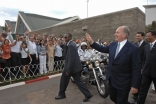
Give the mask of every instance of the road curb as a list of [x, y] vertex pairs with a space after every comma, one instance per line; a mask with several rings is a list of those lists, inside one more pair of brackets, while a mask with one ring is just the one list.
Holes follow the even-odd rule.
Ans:
[[0, 90], [2, 90], [10, 88], [19, 86], [32, 83], [40, 81], [49, 79], [57, 77], [63, 75], [61, 74], [62, 73], [58, 74], [47, 76], [42, 77], [31, 80], [21, 82], [17, 83], [4, 86], [2, 86], [1, 85]]

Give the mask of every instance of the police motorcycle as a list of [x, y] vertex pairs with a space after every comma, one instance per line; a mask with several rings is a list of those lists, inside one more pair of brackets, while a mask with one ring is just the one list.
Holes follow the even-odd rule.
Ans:
[[[100, 96], [104, 98], [108, 97], [109, 93], [108, 82], [106, 80], [106, 67], [107, 67], [106, 65], [107, 61], [108, 61], [106, 56], [104, 54], [97, 52], [94, 50], [91, 49], [86, 52], [85, 51], [84, 57], [80, 57], [81, 63], [82, 61], [83, 69], [81, 73], [81, 79], [85, 84], [90, 85], [96, 85], [97, 89], [98, 92]], [[71, 81], [74, 82], [74, 80], [71, 76]]]

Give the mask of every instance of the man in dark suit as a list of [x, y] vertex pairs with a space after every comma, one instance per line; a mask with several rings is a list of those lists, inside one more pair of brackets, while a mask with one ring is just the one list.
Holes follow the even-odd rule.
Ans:
[[[144, 62], [143, 64], [144, 49], [144, 46], [148, 44], [148, 43], [144, 41], [145, 34], [143, 33], [145, 32], [137, 32], [136, 37], [137, 42], [133, 43], [139, 47], [140, 55], [141, 68], [142, 67], [143, 67]], [[133, 99], [136, 101], [138, 97], [139, 92], [138, 90], [138, 93], [137, 93], [133, 95]], [[141, 82], [140, 85], [141, 87]], [[141, 80], [140, 79], [140, 81], [141, 81]]]
[[80, 90], [85, 96], [85, 99], [82, 101], [86, 102], [93, 96], [88, 90], [84, 83], [81, 81], [80, 76], [82, 69], [82, 67], [79, 57], [77, 50], [76, 45], [71, 39], [72, 39], [72, 34], [68, 33], [64, 36], [66, 43], [67, 41], [67, 52], [65, 62], [65, 67], [62, 73], [60, 84], [60, 89], [59, 93], [57, 97], [54, 98], [57, 99], [61, 99], [66, 98], [65, 92], [69, 82], [71, 76], [73, 77], [75, 82]]
[[152, 81], [153, 81], [153, 82], [156, 87], [156, 62], [155, 64], [156, 60], [156, 32], [154, 31], [149, 31], [146, 35], [147, 41], [150, 43], [144, 47], [145, 49], [144, 48], [145, 58], [144, 56], [145, 61], [144, 61], [145, 63], [142, 70], [142, 81], [139, 94], [138, 100], [138, 104], [144, 104], [147, 96], [148, 91]]
[[130, 33], [129, 28], [126, 26], [120, 26], [116, 31], [114, 35], [117, 42], [114, 42], [108, 46], [104, 47], [103, 46], [98, 44], [92, 40], [91, 36], [87, 33], [86, 34], [86, 38], [90, 43], [92, 48], [104, 53], [109, 53], [109, 62], [107, 71], [106, 76], [106, 80], [109, 80], [110, 94], [110, 99], [116, 104], [130, 104], [128, 101], [128, 97], [130, 89], [131, 89], [131, 93], [134, 94], [138, 92], [138, 89], [140, 80], [141, 72], [139, 54], [139, 48], [133, 44], [128, 41], [127, 39]]
[[144, 50], [144, 46], [148, 44], [148, 43], [144, 41], [145, 34], [143, 33], [145, 32], [137, 32], [136, 37], [137, 42], [135, 43], [134, 44], [138, 46], [140, 51], [140, 58], [141, 66], [143, 66], [143, 62]]

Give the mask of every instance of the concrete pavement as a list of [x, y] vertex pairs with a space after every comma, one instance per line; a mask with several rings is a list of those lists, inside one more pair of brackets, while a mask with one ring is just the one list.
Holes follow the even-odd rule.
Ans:
[[[79, 91], [76, 85], [71, 82], [70, 82], [67, 90], [66, 93], [67, 99], [57, 100], [54, 99], [57, 94], [59, 89], [60, 77], [50, 79], [41, 81], [29, 84], [16, 87], [7, 89], [0, 91], [0, 104], [114, 104], [110, 101], [109, 97], [105, 99], [100, 97], [100, 96], [97, 91], [95, 86], [88, 86], [89, 89], [94, 96], [93, 97], [90, 101], [85, 103], [82, 101], [84, 98], [83, 94]], [[152, 91], [150, 89], [149, 94], [146, 103], [147, 104], [156, 104], [156, 94]], [[130, 96], [129, 100], [132, 101], [131, 97]]]

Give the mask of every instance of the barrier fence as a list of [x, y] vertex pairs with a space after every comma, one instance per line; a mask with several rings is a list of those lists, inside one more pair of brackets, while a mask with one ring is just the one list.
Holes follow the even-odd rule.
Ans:
[[59, 61], [55, 61], [54, 64], [49, 63], [49, 65], [47, 62], [46, 67], [47, 70], [41, 70], [41, 68], [39, 68], [44, 66], [40, 64], [35, 64], [33, 65], [31, 64], [24, 66], [23, 65], [15, 67], [10, 67], [0, 68], [0, 84], [6, 83], [10, 83], [10, 84], [15, 81], [19, 81], [22, 80], [36, 77], [43, 76], [50, 74], [58, 73], [62, 71], [64, 67], [65, 63], [65, 61], [63, 60]]

